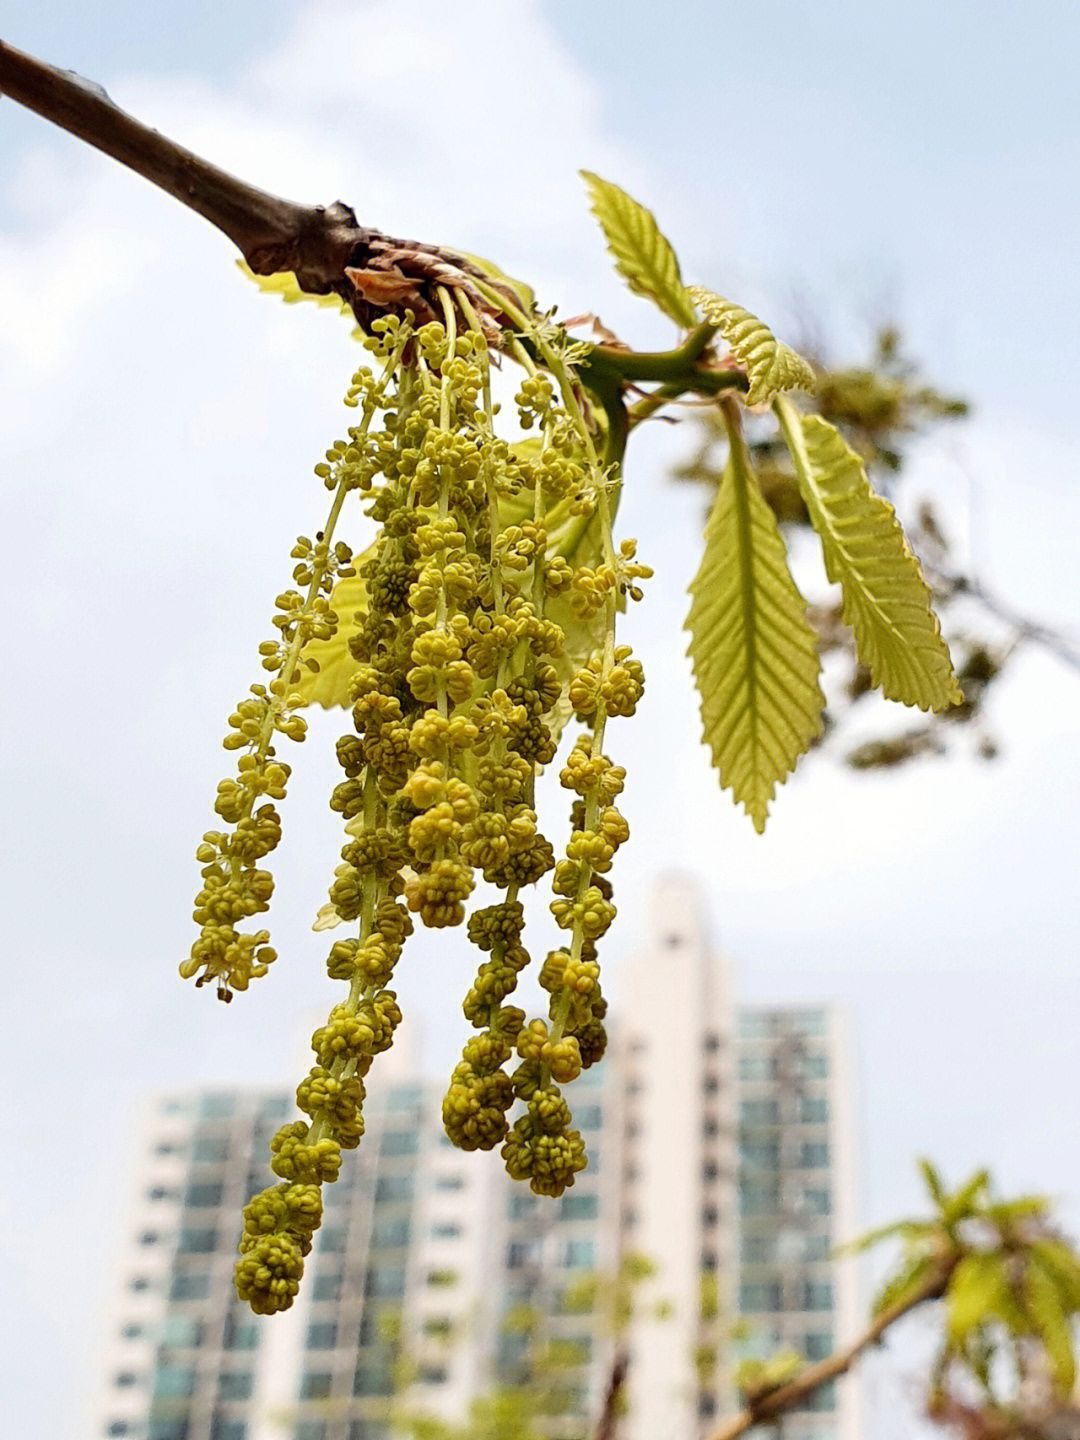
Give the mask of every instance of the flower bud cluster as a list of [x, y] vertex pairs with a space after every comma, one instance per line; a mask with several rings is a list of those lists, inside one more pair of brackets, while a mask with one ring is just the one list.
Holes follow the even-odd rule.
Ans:
[[[204, 926], [219, 925], [266, 908], [271, 885], [257, 864], [276, 842], [279, 826], [271, 803], [255, 809], [247, 795], [281, 798], [288, 775], [255, 726], [295, 730], [290, 688], [307, 640], [332, 632], [331, 581], [351, 572], [352, 555], [331, 537], [341, 500], [358, 490], [379, 533], [359, 569], [367, 599], [349, 636], [351, 725], [335, 747], [342, 775], [329, 801], [344, 822], [344, 842], [320, 924], [356, 927], [331, 945], [326, 970], [349, 990], [312, 1039], [315, 1063], [296, 1091], [302, 1118], [285, 1125], [272, 1142], [272, 1167], [281, 1182], [249, 1202], [236, 1278], [238, 1292], [261, 1314], [291, 1305], [321, 1212], [321, 1190], [362, 1137], [366, 1077], [375, 1056], [389, 1047], [401, 1017], [391, 977], [415, 919], [434, 929], [460, 925], [478, 878], [502, 894], [472, 914], [467, 935], [484, 957], [463, 1006], [475, 1033], [465, 1047], [442, 1106], [446, 1131], [462, 1149], [501, 1149], [508, 1171], [541, 1194], [560, 1195], [587, 1161], [561, 1088], [602, 1056], [606, 1039], [596, 944], [615, 916], [606, 874], [628, 828], [614, 805], [625, 774], [601, 753], [606, 718], [632, 714], [643, 689], [642, 668], [613, 638], [616, 610], [647, 572], [625, 544], [616, 556], [610, 537], [609, 488], [566, 375], [557, 386], [529, 362], [516, 400], [521, 424], [542, 434], [514, 448], [494, 435], [487, 345], [467, 302], [443, 292], [444, 326], [390, 316], [375, 322], [365, 346], [386, 365], [381, 379], [360, 369], [345, 399], [363, 418], [327, 451], [316, 471], [336, 497], [326, 531], [294, 548], [296, 589], [278, 598], [280, 642], [261, 651], [274, 680], [236, 712], [247, 754], [218, 811], [236, 830], [204, 839]], [[550, 953], [540, 975], [550, 999], [548, 1018], [531, 1020], [509, 1000], [528, 961], [520, 892], [553, 870], [555, 920], [567, 932], [566, 947]], [[573, 747], [561, 776], [578, 797], [573, 835], [560, 862], [538, 827], [534, 792], [538, 772], [556, 758], [558, 726], [570, 712], [592, 728]], [[200, 952], [200, 965], [240, 988], [244, 955]], [[557, 616], [594, 637], [595, 654], [572, 660]], [[259, 931], [248, 973], [273, 959]]]

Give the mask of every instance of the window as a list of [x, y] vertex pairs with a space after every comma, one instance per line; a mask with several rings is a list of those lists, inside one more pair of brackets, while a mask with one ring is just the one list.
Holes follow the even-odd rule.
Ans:
[[210, 1433], [210, 1440], [246, 1440], [247, 1434], [247, 1427], [244, 1421], [217, 1416], [212, 1421]]
[[368, 1272], [366, 1291], [369, 1296], [398, 1298], [404, 1294], [405, 1286], [405, 1269], [400, 1267], [379, 1267]]
[[308, 1349], [332, 1349], [336, 1346], [338, 1330], [337, 1324], [333, 1322], [316, 1322], [309, 1325], [306, 1343]]
[[217, 1248], [217, 1238], [216, 1231], [211, 1228], [183, 1228], [180, 1233], [179, 1249], [180, 1253], [207, 1254], [215, 1252]]
[[219, 1383], [219, 1398], [224, 1401], [244, 1400], [251, 1397], [253, 1377], [251, 1371], [222, 1372]]
[[355, 1372], [353, 1390], [354, 1396], [372, 1396], [387, 1397], [393, 1395], [394, 1391], [393, 1377], [388, 1366], [359, 1366]]
[[389, 1131], [383, 1135], [380, 1150], [381, 1156], [390, 1157], [410, 1156], [416, 1154], [418, 1146], [418, 1133], [415, 1129], [407, 1131]]
[[717, 1403], [714, 1394], [703, 1394], [699, 1395], [698, 1404], [698, 1413], [700, 1418], [705, 1419], [710, 1419], [716, 1414]]
[[304, 1420], [297, 1423], [294, 1432], [295, 1440], [327, 1440], [327, 1427], [324, 1421]]
[[808, 1261], [820, 1261], [829, 1259], [831, 1250], [829, 1234], [811, 1234], [806, 1237], [804, 1257]]
[[770, 1038], [775, 1032], [775, 1017], [771, 1012], [755, 1011], [744, 1011], [738, 1015], [738, 1032], [739, 1038], [749, 1040]]
[[832, 1287], [831, 1283], [822, 1281], [809, 1281], [805, 1284], [803, 1298], [805, 1311], [826, 1311], [832, 1309], [833, 1302]]
[[804, 1340], [804, 1352], [808, 1360], [813, 1362], [825, 1359], [832, 1353], [833, 1345], [833, 1337], [830, 1331], [813, 1331], [806, 1334]]
[[801, 1118], [804, 1123], [827, 1123], [829, 1117], [828, 1112], [828, 1102], [826, 1098], [803, 1096], [801, 1110]]
[[229, 1156], [229, 1141], [227, 1137], [221, 1136], [201, 1136], [195, 1140], [192, 1152], [192, 1158], [195, 1162], [215, 1164], [225, 1163]]
[[226, 1350], [246, 1351], [256, 1349], [259, 1341], [259, 1326], [250, 1315], [230, 1310], [226, 1317], [223, 1344]]
[[800, 1163], [803, 1168], [823, 1168], [829, 1164], [829, 1150], [826, 1142], [804, 1142], [801, 1148]]
[[137, 1377], [134, 1372], [125, 1371], [117, 1374], [114, 1379], [114, 1385], [118, 1388], [129, 1388], [133, 1386], [137, 1383]]
[[602, 1111], [599, 1105], [581, 1107], [575, 1112], [574, 1119], [578, 1128], [582, 1130], [600, 1128], [602, 1121]]
[[741, 1248], [743, 1262], [747, 1264], [767, 1264], [773, 1262], [775, 1255], [775, 1237], [771, 1235], [743, 1235]]
[[340, 1227], [324, 1226], [318, 1231], [318, 1247], [322, 1252], [333, 1253], [343, 1253], [346, 1248], [346, 1230]]
[[766, 1141], [758, 1140], [743, 1140], [740, 1147], [741, 1155], [744, 1163], [753, 1168], [766, 1169], [776, 1169], [779, 1165], [779, 1142], [775, 1140]]
[[507, 1268], [515, 1269], [539, 1262], [541, 1245], [538, 1239], [528, 1241], [514, 1241], [509, 1244], [507, 1252]]
[[826, 1027], [825, 1014], [822, 1010], [811, 1010], [789, 1017], [789, 1025], [793, 1032], [808, 1037], [820, 1037], [824, 1035]]
[[835, 1382], [828, 1381], [806, 1398], [805, 1405], [806, 1409], [817, 1412], [831, 1412], [836, 1408]]
[[745, 1125], [776, 1125], [779, 1121], [779, 1111], [778, 1102], [774, 1099], [749, 1099], [741, 1102], [740, 1111], [741, 1122]]
[[419, 1365], [417, 1372], [417, 1379], [420, 1384], [432, 1386], [446, 1384], [448, 1376], [448, 1371], [445, 1365], [429, 1365]]
[[413, 1085], [396, 1086], [390, 1093], [386, 1104], [389, 1111], [400, 1111], [419, 1106], [422, 1100], [422, 1093], [420, 1087]]
[[145, 1247], [150, 1247], [157, 1244], [160, 1240], [160, 1236], [157, 1232], [147, 1231], [140, 1236], [140, 1244]]
[[110, 1422], [106, 1429], [107, 1436], [123, 1436], [132, 1433], [131, 1428], [128, 1422], [124, 1420], [115, 1420]]
[[201, 1097], [199, 1105], [199, 1118], [206, 1120], [221, 1120], [230, 1118], [233, 1112], [233, 1097], [223, 1094], [207, 1094]]
[[387, 1440], [388, 1428], [384, 1423], [370, 1420], [355, 1420], [350, 1423], [348, 1434], [348, 1440]]
[[372, 1231], [372, 1245], [377, 1248], [396, 1249], [408, 1245], [410, 1236], [410, 1226], [407, 1218], [376, 1221]]
[[830, 1195], [827, 1189], [809, 1188], [804, 1191], [804, 1206], [809, 1213], [816, 1215], [829, 1215], [831, 1210]]
[[424, 1335], [440, 1339], [449, 1339], [452, 1332], [452, 1322], [449, 1316], [427, 1316], [422, 1323], [422, 1331]]
[[158, 1367], [154, 1377], [154, 1398], [176, 1399], [188, 1398], [194, 1393], [196, 1374], [193, 1368]]
[[435, 1176], [434, 1187], [438, 1191], [444, 1192], [453, 1191], [461, 1191], [464, 1187], [464, 1178], [457, 1174], [439, 1174]]
[[189, 1185], [184, 1198], [184, 1204], [190, 1208], [209, 1208], [221, 1206], [224, 1193], [224, 1185], [218, 1181], [211, 1183], [198, 1183]]
[[340, 1272], [324, 1272], [315, 1274], [313, 1290], [313, 1301], [340, 1301], [340, 1295], [342, 1276]]
[[151, 1285], [150, 1280], [144, 1276], [135, 1276], [129, 1281], [128, 1288], [135, 1293], [147, 1291]]
[[129, 1323], [122, 1328], [121, 1333], [122, 1337], [126, 1339], [136, 1339], [141, 1337], [144, 1333], [144, 1327], [138, 1323]]
[[324, 1399], [330, 1397], [332, 1384], [332, 1374], [328, 1372], [306, 1372], [302, 1378], [300, 1396], [301, 1400]]
[[572, 1240], [567, 1243], [564, 1250], [563, 1263], [566, 1268], [593, 1268], [595, 1264], [595, 1244], [589, 1240]]
[[744, 1055], [739, 1057], [739, 1079], [745, 1082], [763, 1082], [775, 1078], [776, 1070], [776, 1062], [774, 1057], [766, 1055]]
[[550, 1339], [548, 1352], [550, 1364], [555, 1367], [576, 1367], [586, 1365], [591, 1361], [592, 1347], [591, 1339], [587, 1336], [557, 1336]]
[[455, 1239], [460, 1237], [462, 1233], [462, 1226], [456, 1222], [442, 1221], [432, 1225], [432, 1236], [436, 1239]]
[[780, 1201], [779, 1187], [775, 1181], [744, 1180], [740, 1187], [740, 1207], [742, 1215], [757, 1215], [769, 1213], [778, 1210]]
[[561, 1200], [561, 1218], [565, 1220], [591, 1220], [597, 1218], [598, 1212], [598, 1197], [594, 1194], [566, 1194]]
[[375, 1198], [376, 1203], [399, 1200], [411, 1200], [413, 1195], [413, 1180], [410, 1175], [403, 1176], [384, 1176], [379, 1178], [376, 1185]]
[[173, 1198], [173, 1193], [169, 1188], [162, 1186], [154, 1186], [147, 1190], [147, 1198], [152, 1202], [157, 1202]]
[[761, 1312], [774, 1312], [780, 1310], [782, 1303], [782, 1293], [780, 1284], [775, 1282], [760, 1283], [756, 1282], [745, 1282], [740, 1287], [740, 1311], [744, 1313]]
[[171, 1315], [166, 1317], [162, 1330], [161, 1341], [163, 1345], [178, 1348], [191, 1348], [199, 1345], [202, 1335], [202, 1323], [196, 1319], [181, 1315]]
[[804, 1075], [810, 1079], [825, 1079], [828, 1075], [828, 1061], [826, 1055], [808, 1055], [804, 1062]]
[[173, 1278], [170, 1290], [170, 1299], [174, 1301], [199, 1300], [208, 1298], [210, 1293], [210, 1272], [194, 1271], [177, 1273]]
[[147, 1440], [188, 1440], [189, 1432], [188, 1421], [186, 1417], [170, 1418], [151, 1418], [147, 1434]]

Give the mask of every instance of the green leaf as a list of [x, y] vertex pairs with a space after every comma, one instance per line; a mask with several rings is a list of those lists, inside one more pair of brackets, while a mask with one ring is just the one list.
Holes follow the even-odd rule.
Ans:
[[990, 1183], [989, 1171], [979, 1170], [968, 1182], [952, 1195], [947, 1198], [942, 1210], [942, 1217], [946, 1226], [951, 1226], [976, 1214], [978, 1210], [978, 1200]]
[[890, 504], [873, 492], [861, 460], [834, 427], [816, 415], [801, 415], [790, 403], [778, 397], [773, 406], [793, 460], [798, 484], [814, 527], [821, 539], [828, 578], [842, 586], [844, 622], [853, 630], [859, 659], [870, 670], [872, 681], [889, 698], [926, 710], [943, 711], [963, 699], [922, 572]]
[[782, 783], [822, 728], [823, 697], [817, 680], [820, 670], [815, 634], [805, 618], [805, 603], [788, 570], [785, 547], [772, 511], [762, 497], [742, 439], [732, 428], [730, 455], [706, 529], [704, 558], [690, 589], [692, 603], [685, 627], [691, 634], [689, 652], [701, 701], [704, 736], [723, 784], [745, 808], [760, 834], [777, 783]]
[[307, 302], [337, 310], [355, 323], [353, 313], [345, 300], [335, 293], [315, 294], [301, 289], [294, 273], [286, 271], [265, 275], [255, 274], [243, 260], [236, 260], [236, 265], [244, 276], [255, 283], [263, 293], [278, 297], [288, 304]]
[[376, 547], [374, 543], [362, 553], [355, 556], [353, 563], [358, 571], [356, 575], [338, 580], [331, 594], [330, 603], [338, 618], [338, 626], [333, 636], [325, 640], [310, 640], [302, 652], [302, 658], [317, 660], [319, 670], [313, 673], [302, 666], [291, 690], [300, 694], [305, 704], [317, 704], [327, 709], [346, 707], [350, 704], [349, 683], [357, 663], [348, 648], [348, 640], [357, 630], [357, 613], [366, 609], [367, 595], [365, 582], [359, 570], [366, 561], [374, 557]]
[[938, 1227], [932, 1222], [909, 1220], [902, 1220], [872, 1230], [836, 1248], [836, 1254], [841, 1255], [857, 1254], [867, 1250], [887, 1239], [899, 1238], [910, 1244], [918, 1240], [924, 1240], [937, 1231]]
[[887, 1279], [873, 1301], [872, 1313], [875, 1317], [896, 1306], [902, 1306], [919, 1292], [929, 1277], [937, 1268], [937, 1260], [931, 1251], [922, 1251], [909, 1257], [896, 1272]]
[[583, 169], [580, 173], [589, 187], [592, 210], [602, 229], [619, 274], [626, 280], [631, 291], [652, 300], [679, 326], [690, 330], [698, 322], [682, 279], [679, 264], [672, 247], [660, 230], [654, 216], [619, 187]]
[[950, 1342], [957, 1347], [962, 1346], [970, 1333], [1001, 1313], [1009, 1296], [1007, 1280], [1003, 1272], [1001, 1256], [994, 1252], [976, 1251], [967, 1254], [959, 1261], [950, 1279], [946, 1294], [948, 1313], [947, 1328]]
[[750, 384], [744, 403], [750, 406], [761, 405], [781, 390], [796, 389], [814, 391], [816, 379], [812, 366], [794, 350], [779, 341], [762, 321], [745, 309], [702, 287], [690, 287], [688, 294], [708, 323], [717, 326], [733, 353], [746, 369]]
[[947, 1196], [939, 1174], [935, 1166], [928, 1159], [922, 1158], [919, 1162], [919, 1167], [934, 1203], [940, 1208], [944, 1208], [947, 1201]]
[[1080, 1312], [1080, 1257], [1063, 1240], [1038, 1238], [1028, 1242], [1028, 1250], [1055, 1283], [1062, 1298], [1062, 1303], [1071, 1311]]
[[1025, 1273], [1024, 1288], [1028, 1311], [1043, 1342], [1059, 1392], [1066, 1395], [1071, 1393], [1076, 1377], [1076, 1367], [1070, 1323], [1060, 1290], [1053, 1276], [1036, 1261], [1029, 1257]]

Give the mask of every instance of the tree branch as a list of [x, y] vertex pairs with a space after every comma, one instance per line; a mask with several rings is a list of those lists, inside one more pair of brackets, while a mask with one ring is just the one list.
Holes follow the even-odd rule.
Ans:
[[[250, 268], [259, 275], [293, 271], [302, 290], [318, 294], [338, 293], [352, 308], [362, 326], [378, 315], [410, 306], [421, 324], [442, 314], [433, 291], [439, 284], [466, 289], [482, 316], [498, 324], [503, 312], [476, 294], [469, 282], [485, 273], [461, 255], [438, 246], [398, 239], [359, 225], [351, 207], [339, 201], [329, 206], [304, 206], [266, 193], [227, 173], [127, 114], [97, 84], [42, 62], [0, 41], [0, 93], [23, 105], [141, 175], [219, 229], [237, 246]], [[500, 282], [484, 276], [497, 292], [504, 290]]]
[[904, 1315], [926, 1301], [941, 1298], [960, 1255], [943, 1255], [938, 1265], [911, 1296], [881, 1312], [863, 1334], [849, 1345], [826, 1359], [802, 1371], [795, 1379], [751, 1401], [746, 1408], [723, 1423], [711, 1436], [711, 1440], [735, 1440], [754, 1426], [773, 1419], [793, 1409], [824, 1384], [846, 1373], [864, 1351], [879, 1341], [887, 1329]]

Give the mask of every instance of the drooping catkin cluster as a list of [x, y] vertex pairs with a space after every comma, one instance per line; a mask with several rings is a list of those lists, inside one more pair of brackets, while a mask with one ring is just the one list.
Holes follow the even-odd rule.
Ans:
[[[615, 914], [606, 873], [629, 828], [613, 805], [625, 777], [601, 752], [607, 718], [632, 713], [643, 686], [641, 667], [613, 643], [616, 610], [649, 571], [634, 562], [631, 541], [616, 555], [611, 542], [611, 480], [597, 461], [588, 417], [566, 366], [555, 374], [562, 395], [519, 344], [514, 352], [528, 370], [516, 398], [520, 422], [540, 437], [513, 447], [494, 433], [487, 343], [466, 298], [441, 292], [445, 323], [415, 327], [392, 316], [376, 322], [366, 347], [385, 362], [382, 378], [359, 371], [347, 399], [364, 409], [362, 422], [332, 447], [318, 472], [335, 497], [334, 523], [346, 492], [359, 489], [380, 532], [360, 571], [367, 599], [347, 644], [353, 658], [351, 728], [336, 744], [343, 776], [330, 801], [345, 823], [346, 842], [329, 891], [335, 918], [357, 929], [331, 946], [327, 971], [349, 989], [312, 1040], [316, 1063], [296, 1094], [304, 1119], [285, 1126], [272, 1142], [272, 1168], [282, 1182], [249, 1201], [236, 1276], [238, 1293], [260, 1314], [290, 1306], [321, 1215], [320, 1186], [337, 1176], [342, 1151], [360, 1143], [365, 1075], [402, 1018], [390, 981], [415, 917], [429, 927], [460, 926], [478, 877], [502, 893], [468, 920], [468, 937], [485, 955], [463, 1006], [475, 1033], [455, 1070], [442, 1108], [447, 1133], [463, 1149], [502, 1147], [508, 1171], [541, 1194], [560, 1195], [587, 1161], [561, 1087], [602, 1056], [606, 1039], [596, 946]], [[327, 633], [337, 622], [326, 600], [333, 575], [347, 573], [351, 555], [333, 546], [332, 523], [300, 558], [309, 593], [280, 606], [292, 625], [264, 662], [275, 670], [257, 732], [240, 710], [238, 731], [250, 748], [241, 761], [245, 797], [285, 788], [268, 736], [295, 733], [291, 686], [303, 660], [304, 636]], [[551, 998], [546, 1021], [506, 1003], [528, 961], [520, 893], [554, 869], [554, 915], [567, 944], [547, 957], [539, 979]], [[570, 712], [586, 724], [560, 774], [574, 795], [572, 835], [560, 862], [537, 825], [533, 794], [538, 772], [555, 758], [559, 725]], [[247, 800], [231, 836], [206, 836], [206, 886], [269, 852], [280, 828]], [[241, 938], [206, 929], [186, 970], [240, 989], [259, 968], [242, 969]], [[268, 829], [263, 849], [240, 840], [258, 822]], [[257, 871], [261, 909], [269, 895], [270, 878]], [[512, 1125], [508, 1113], [519, 1099], [526, 1110]]]

